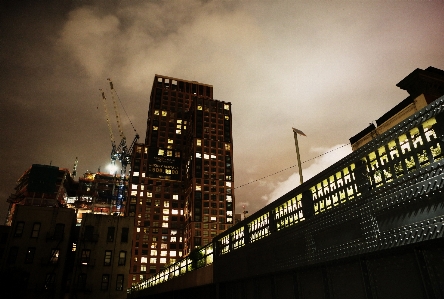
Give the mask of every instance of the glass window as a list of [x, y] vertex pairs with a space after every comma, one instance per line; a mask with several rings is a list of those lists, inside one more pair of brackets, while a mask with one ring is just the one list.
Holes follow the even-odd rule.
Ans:
[[104, 262], [104, 266], [110, 266], [111, 264], [112, 255], [112, 251], [108, 250], [105, 251]]
[[79, 290], [84, 290], [86, 287], [86, 283], [87, 275], [84, 273], [82, 273], [78, 275], [78, 279], [77, 286]]
[[10, 265], [15, 263], [17, 258], [18, 251], [18, 247], [17, 246], [14, 246], [10, 247], [7, 260], [7, 263]]
[[108, 290], [109, 280], [109, 274], [104, 274], [102, 275], [101, 290]]
[[123, 227], [122, 230], [121, 239], [121, 243], [126, 243], [128, 242], [128, 238], [129, 228], [125, 227]]
[[32, 231], [31, 236], [31, 238], [38, 238], [41, 225], [41, 223], [35, 223], [34, 222]]
[[120, 266], [124, 266], [126, 262], [126, 251], [120, 251], [119, 256], [118, 265]]
[[124, 274], [119, 274], [117, 275], [116, 284], [116, 289], [117, 291], [121, 291], [123, 290], [124, 278]]
[[85, 265], [87, 265], [89, 263], [90, 259], [90, 255], [91, 251], [88, 249], [83, 249], [81, 255], [81, 263]]
[[58, 249], [53, 249], [51, 250], [50, 263], [53, 264], [57, 264], [59, 259], [60, 250]]
[[113, 242], [114, 240], [115, 231], [115, 227], [108, 227], [107, 236], [107, 242]]
[[25, 262], [26, 264], [30, 264], [34, 262], [33, 261], [35, 254], [36, 248], [34, 247], [29, 247], [27, 250], [25, 258]]
[[15, 237], [21, 237], [23, 233], [24, 226], [24, 222], [22, 221], [18, 222], [17, 223], [15, 231], [14, 236]]
[[64, 230], [65, 224], [61, 223], [57, 223], [55, 227], [54, 235], [54, 239], [57, 240], [62, 240], [64, 235]]

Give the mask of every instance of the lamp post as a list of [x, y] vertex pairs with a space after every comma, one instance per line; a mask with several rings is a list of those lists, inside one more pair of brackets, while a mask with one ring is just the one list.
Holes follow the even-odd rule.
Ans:
[[304, 183], [303, 182], [302, 170], [300, 156], [298, 142], [297, 135], [299, 134], [303, 136], [306, 136], [303, 132], [295, 128], [292, 128], [292, 129], [294, 133], [295, 144], [297, 157], [299, 172], [300, 180], [300, 184]]

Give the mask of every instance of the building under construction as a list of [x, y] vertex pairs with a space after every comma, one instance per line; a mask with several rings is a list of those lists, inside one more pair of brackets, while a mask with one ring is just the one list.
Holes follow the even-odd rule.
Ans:
[[[46, 207], [62, 207], [71, 208], [76, 211], [77, 219], [77, 223], [80, 224], [83, 213], [88, 213], [108, 215], [123, 215], [124, 211], [125, 203], [120, 210], [117, 206], [117, 195], [120, 183], [120, 176], [97, 172], [98, 173], [87, 172], [77, 180], [71, 176], [68, 169], [45, 165], [33, 164], [18, 180], [15, 189], [15, 193], [10, 195], [7, 201], [10, 203], [6, 224], [11, 226], [11, 220], [17, 205], [37, 206]], [[124, 201], [126, 198], [126, 192], [127, 180], [125, 176], [124, 183]]]

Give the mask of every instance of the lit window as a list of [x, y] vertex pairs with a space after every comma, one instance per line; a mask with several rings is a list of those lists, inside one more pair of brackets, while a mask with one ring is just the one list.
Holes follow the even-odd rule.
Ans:
[[[141, 263], [145, 263], [146, 264], [148, 260], [147, 257], [141, 257]], [[153, 256], [157, 255], [157, 251], [154, 250], [154, 254], [150, 254], [153, 255], [155, 255]], [[153, 253], [153, 251], [150, 252]]]
[[153, 126], [153, 130], [158, 130], [158, 126]]
[[163, 216], [163, 221], [169, 221], [169, 216]]
[[57, 264], [59, 259], [60, 250], [58, 249], [52, 249], [51, 252], [50, 263], [53, 264]]
[[177, 209], [173, 209], [172, 212], [173, 215], [178, 215], [179, 213]]
[[160, 262], [161, 264], [165, 264], [166, 262], [166, 258], [160, 258]]
[[104, 262], [104, 266], [109, 266], [111, 265], [112, 251], [108, 250], [105, 251]]
[[150, 258], [150, 263], [153, 264], [157, 263], [157, 258]]
[[225, 150], [228, 150], [229, 151], [231, 147], [230, 144], [226, 143], [225, 146]]
[[228, 104], [224, 104], [224, 108], [225, 110], [229, 110], [229, 105]]
[[204, 154], [204, 159], [209, 159], [209, 155], [208, 154]]
[[228, 202], [232, 202], [232, 197], [228, 195], [227, 196], [226, 201]]
[[168, 139], [168, 143], [172, 144], [173, 142], [173, 140], [172, 139]]
[[159, 110], [154, 110], [154, 115], [159, 115]]
[[231, 187], [231, 182], [226, 182], [226, 186]]
[[124, 266], [126, 262], [126, 251], [120, 251], [119, 255], [118, 266]]
[[167, 256], [167, 251], [161, 251], [161, 256]]
[[173, 194], [173, 200], [178, 200], [179, 198], [179, 196], [175, 194], [174, 196]]
[[200, 105], [198, 105], [197, 108], [197, 110], [202, 110], [202, 106]]
[[162, 227], [167, 228], [168, 228], [168, 223], [164, 222], [162, 223]]
[[170, 239], [171, 242], [176, 242], [176, 237], [171, 237], [171, 241]]
[[142, 264], [140, 268], [140, 272], [146, 272], [146, 265], [144, 264]]
[[147, 197], [152, 197], [152, 193], [151, 192], [147, 192]]
[[158, 155], [163, 156], [164, 154], [164, 150], [163, 149], [159, 149], [158, 151]]
[[229, 120], [229, 116], [227, 115], [225, 115], [225, 120]]
[[163, 209], [163, 214], [169, 214], [169, 209]]
[[167, 116], [167, 111], [162, 110], [162, 116]]
[[232, 216], [232, 211], [228, 211], [226, 212], [227, 216]]
[[215, 155], [211, 155], [212, 160], [213, 159], [216, 159], [216, 156]]
[[180, 124], [182, 123], [182, 120], [178, 119], [177, 118], [177, 123]]
[[201, 146], [201, 139], [197, 139], [196, 141], [196, 145], [199, 146]]
[[181, 134], [181, 130], [179, 129], [177, 129], [176, 132], [176, 134]]
[[196, 184], [196, 189], [195, 187], [196, 191], [200, 191], [201, 190], [201, 186], [197, 185]]
[[196, 152], [196, 158], [201, 158], [202, 157], [201, 153]]

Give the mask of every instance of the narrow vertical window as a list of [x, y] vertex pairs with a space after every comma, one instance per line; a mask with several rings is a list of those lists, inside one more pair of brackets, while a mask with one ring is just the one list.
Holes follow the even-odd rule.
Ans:
[[94, 226], [88, 225], [85, 227], [84, 236], [84, 240], [87, 241], [92, 241], [93, 239]]
[[115, 227], [108, 227], [107, 238], [107, 242], [112, 242], [114, 241]]
[[28, 264], [32, 264], [34, 259], [36, 248], [34, 247], [29, 247], [27, 250], [25, 258], [25, 263]]
[[55, 227], [54, 235], [54, 239], [57, 240], [63, 240], [65, 224], [61, 223], [57, 223]]
[[45, 282], [44, 286], [45, 290], [53, 290], [55, 286], [55, 273], [49, 273], [46, 275]]
[[85, 290], [86, 288], [86, 283], [87, 275], [84, 273], [80, 273], [78, 277], [77, 286], [79, 290]]
[[126, 251], [120, 251], [119, 255], [118, 266], [124, 266], [126, 262]]
[[116, 289], [117, 291], [121, 291], [123, 290], [124, 278], [124, 274], [119, 274], [117, 275], [116, 284]]
[[52, 264], [57, 264], [59, 260], [59, 258], [60, 250], [58, 249], [52, 249], [51, 252], [51, 254], [49, 262]]
[[109, 282], [109, 274], [104, 274], [102, 275], [101, 290], [108, 290]]
[[122, 230], [121, 239], [121, 243], [126, 243], [128, 242], [128, 238], [129, 228], [125, 227], [123, 227]]
[[105, 251], [104, 262], [104, 266], [110, 266], [111, 264], [112, 255], [112, 251], [108, 250]]
[[24, 226], [24, 222], [22, 221], [19, 222], [18, 221], [15, 229], [14, 236], [15, 237], [21, 237], [23, 233]]
[[41, 223], [34, 223], [33, 226], [31, 236], [31, 238], [38, 238], [41, 225]]
[[81, 255], [81, 263], [85, 265], [87, 265], [90, 261], [90, 255], [91, 251], [88, 249], [83, 249]]
[[14, 246], [10, 247], [7, 259], [7, 263], [10, 265], [15, 264], [17, 257], [18, 252], [18, 248], [17, 246]]

